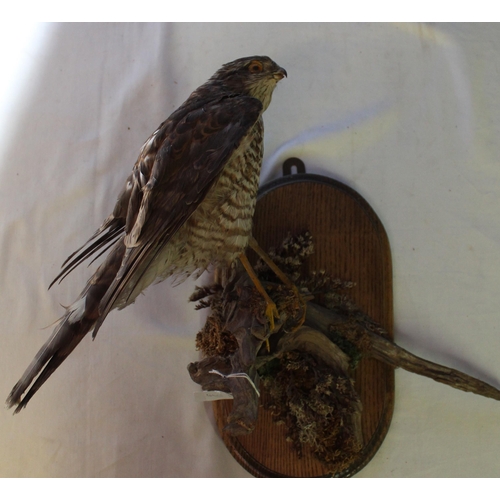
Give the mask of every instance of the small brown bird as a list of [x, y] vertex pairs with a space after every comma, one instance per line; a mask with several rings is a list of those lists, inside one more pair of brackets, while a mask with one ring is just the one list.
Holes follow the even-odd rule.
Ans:
[[228, 268], [241, 256], [249, 243], [263, 154], [263, 113], [269, 105], [277, 82], [286, 76], [286, 71], [266, 56], [253, 56], [239, 59], [226, 64], [192, 94], [146, 141], [111, 214], [85, 245], [75, 252], [65, 261], [61, 272], [52, 283], [67, 276], [73, 269], [90, 256], [111, 249], [105, 260], [90, 279], [78, 299], [68, 308], [49, 339], [40, 350], [6, 400], [9, 407], [17, 405], [15, 412], [19, 412], [90, 330], [95, 336], [109, 312], [115, 308], [121, 309], [134, 302], [138, 295], [151, 284], [173, 275], [183, 278], [194, 274], [198, 276], [209, 266]]

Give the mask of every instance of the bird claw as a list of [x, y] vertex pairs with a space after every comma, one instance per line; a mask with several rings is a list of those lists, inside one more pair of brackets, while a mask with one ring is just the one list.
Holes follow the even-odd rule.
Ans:
[[265, 315], [268, 321], [269, 327], [269, 331], [268, 335], [265, 339], [265, 343], [267, 352], [270, 353], [269, 335], [273, 333], [276, 327], [275, 323], [275, 319], [279, 319], [280, 317], [277, 307], [273, 301], [270, 299], [266, 301], [266, 306]]
[[267, 319], [269, 323], [271, 333], [274, 332], [275, 328], [275, 319], [279, 319], [280, 317], [278, 310], [274, 302], [273, 301], [269, 301], [266, 305], [266, 309], [265, 314]]

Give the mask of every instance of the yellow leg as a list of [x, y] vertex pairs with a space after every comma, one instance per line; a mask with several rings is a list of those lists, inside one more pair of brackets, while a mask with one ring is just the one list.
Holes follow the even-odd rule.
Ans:
[[252, 236], [249, 241], [249, 247], [253, 249], [257, 254], [268, 266], [283, 283], [291, 289], [292, 289], [299, 301], [302, 306], [302, 316], [297, 325], [295, 329], [297, 329], [304, 323], [307, 309], [306, 303], [300, 294], [296, 286], [295, 285], [272, 260], [269, 256], [259, 245], [255, 239]]
[[257, 289], [264, 299], [266, 303], [266, 309], [265, 313], [268, 320], [270, 324], [270, 331], [273, 332], [275, 327], [274, 320], [279, 318], [279, 314], [276, 306], [265, 290], [263, 286], [259, 280], [248, 259], [243, 252], [239, 257], [239, 258], [250, 278], [254, 284]]

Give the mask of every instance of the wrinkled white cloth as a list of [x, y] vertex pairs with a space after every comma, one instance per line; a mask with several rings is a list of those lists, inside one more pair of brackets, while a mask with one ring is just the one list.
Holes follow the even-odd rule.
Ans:
[[[90, 236], [110, 211], [146, 137], [224, 62], [248, 55], [268, 55], [287, 70], [289, 78], [280, 82], [265, 117], [265, 160], [262, 183], [281, 176], [281, 162], [292, 155], [302, 158], [309, 172], [331, 176], [354, 188], [372, 205], [388, 232], [393, 258], [396, 342], [416, 354], [463, 371], [500, 387], [500, 306], [500, 31], [497, 25], [347, 24], [57, 24], [44, 26], [24, 55], [23, 77], [9, 91], [1, 120], [0, 195], [0, 252], [1, 314], [0, 393], [4, 399], [52, 330], [51, 325], [76, 298], [92, 272], [83, 264], [60, 285], [46, 291], [64, 259]], [[18, 416], [0, 411], [0, 475], [54, 477], [245, 477], [249, 475], [228, 453], [214, 426], [210, 403], [196, 402], [193, 393], [199, 390], [188, 375], [186, 364], [199, 358], [193, 341], [205, 318], [186, 301], [195, 286], [192, 279], [175, 289], [167, 282], [150, 288], [131, 308], [110, 314], [94, 342], [87, 337]], [[453, 389], [398, 369], [396, 373], [396, 407], [388, 435], [374, 458], [358, 475], [364, 477], [498, 476], [500, 403]]]

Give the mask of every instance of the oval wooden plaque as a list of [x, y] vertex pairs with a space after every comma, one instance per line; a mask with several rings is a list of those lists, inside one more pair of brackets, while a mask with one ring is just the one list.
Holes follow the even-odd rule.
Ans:
[[[254, 221], [254, 236], [263, 249], [276, 246], [290, 233], [295, 234], [308, 230], [312, 234], [315, 250], [306, 263], [308, 271], [325, 269], [331, 276], [357, 283], [348, 293], [363, 310], [393, 335], [392, 267], [389, 242], [381, 222], [368, 204], [360, 195], [344, 184], [322, 176], [307, 174], [287, 175], [265, 186], [259, 194]], [[253, 433], [237, 437], [229, 436], [222, 431], [232, 406], [232, 400], [214, 401], [213, 409], [221, 436], [232, 455], [243, 467], [256, 477], [320, 477], [329, 476], [327, 468], [305, 447], [300, 459], [286, 438], [284, 427], [274, 424], [270, 412], [260, 407], [257, 424]], [[374, 360], [362, 359], [353, 375], [363, 406], [362, 429], [365, 446], [354, 464], [337, 476], [342, 477], [352, 476], [366, 465], [376, 453], [389, 428], [394, 405], [394, 369]], [[264, 391], [261, 398], [267, 398]]]

